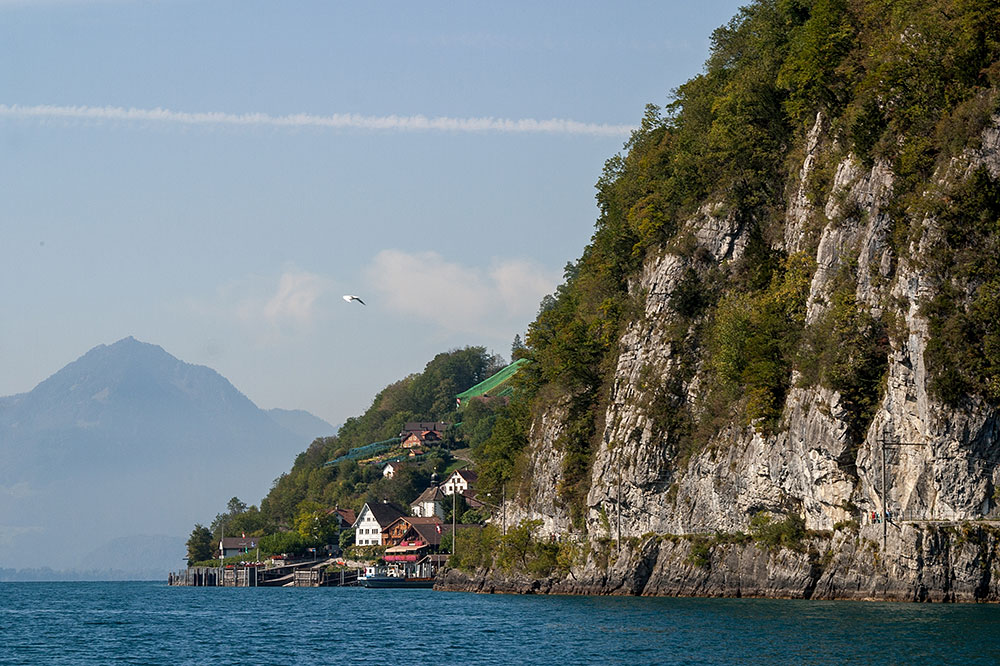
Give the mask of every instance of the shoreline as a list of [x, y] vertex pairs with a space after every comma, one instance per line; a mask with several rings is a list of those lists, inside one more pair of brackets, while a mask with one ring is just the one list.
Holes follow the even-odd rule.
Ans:
[[875, 541], [874, 526], [855, 533], [838, 532], [828, 537], [810, 537], [795, 548], [770, 548], [751, 543], [718, 543], [705, 552], [692, 553], [693, 543], [682, 538], [650, 537], [639, 543], [624, 542], [621, 551], [591, 551], [584, 562], [545, 577], [536, 577], [520, 572], [486, 568], [471, 572], [450, 568], [443, 571], [433, 589], [491, 594], [534, 594], [716, 598], [748, 598], [951, 603], [1000, 603], [1000, 531], [993, 527], [977, 526], [946, 530], [907, 525], [896, 538], [890, 540], [884, 553]]

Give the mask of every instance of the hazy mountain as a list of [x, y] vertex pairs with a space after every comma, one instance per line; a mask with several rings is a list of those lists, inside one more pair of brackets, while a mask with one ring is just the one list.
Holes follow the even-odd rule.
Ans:
[[337, 434], [338, 427], [334, 426], [322, 419], [304, 410], [289, 410], [277, 408], [267, 410], [267, 414], [277, 423], [284, 428], [298, 435], [308, 442], [320, 437], [327, 437]]
[[186, 537], [195, 522], [208, 522], [234, 494], [253, 504], [269, 490], [276, 470], [284, 469], [310, 439], [281, 426], [214, 370], [182, 362], [159, 347], [127, 338], [108, 346], [99, 345], [26, 393], [0, 399], [0, 566], [69, 568], [82, 565], [81, 556], [113, 538], [152, 533]]

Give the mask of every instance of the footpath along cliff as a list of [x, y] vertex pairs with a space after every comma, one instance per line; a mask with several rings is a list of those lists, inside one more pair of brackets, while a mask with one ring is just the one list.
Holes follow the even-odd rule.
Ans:
[[496, 537], [488, 557], [470, 535], [438, 588], [487, 592], [739, 596], [955, 601], [1000, 600], [1000, 121], [997, 103], [998, 8], [984, 2], [755, 2], [713, 36], [713, 51], [704, 73], [682, 86], [666, 115], [651, 107], [622, 155], [610, 160], [597, 190], [602, 213], [592, 243], [530, 327], [523, 355], [533, 361], [509, 416], [521, 434], [481, 458], [483, 482], [505, 492], [505, 526], [524, 526], [535, 544], [550, 544], [549, 562], [495, 554], [513, 546], [509, 537]]

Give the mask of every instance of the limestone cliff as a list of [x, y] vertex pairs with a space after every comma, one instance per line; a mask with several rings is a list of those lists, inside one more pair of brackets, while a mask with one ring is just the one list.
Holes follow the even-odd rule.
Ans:
[[[839, 391], [793, 376], [775, 429], [730, 419], [685, 459], [651, 412], [651, 392], [672, 379], [680, 383], [686, 410], [698, 414], [709, 358], [700, 354], [693, 367], [676, 346], [678, 317], [671, 300], [689, 271], [736, 263], [750, 242], [748, 229], [721, 204], [705, 204], [681, 226], [690, 240], [681, 253], [666, 247], [648, 255], [628, 289], [642, 309], [624, 328], [591, 462], [584, 525], [575, 525], [559, 494], [566, 406], [552, 403], [535, 415], [525, 456], [529, 472], [522, 492], [507, 503], [507, 523], [537, 519], [536, 537], [575, 541], [581, 553], [567, 572], [542, 578], [482, 571], [472, 576], [452, 570], [443, 586], [488, 591], [758, 596], [919, 600], [1000, 600], [1000, 524], [996, 488], [1000, 487], [1000, 413], [991, 401], [970, 394], [958, 404], [944, 404], [931, 390], [925, 354], [931, 333], [921, 307], [942, 285], [923, 260], [941, 227], [932, 212], [919, 219], [902, 251], [892, 242], [894, 170], [882, 160], [867, 166], [849, 151], [834, 164], [832, 184], [824, 198], [811, 201], [805, 190], [827, 130], [821, 113], [806, 134], [795, 187], [790, 187], [782, 232], [772, 246], [789, 255], [807, 252], [814, 260], [805, 313], [806, 326], [822, 321], [847, 273], [854, 301], [881, 319], [894, 321], [877, 409], [856, 435]], [[994, 115], [977, 144], [938, 169], [927, 188], [985, 169], [1000, 179], [1000, 116]], [[806, 532], [799, 544], [764, 545], [748, 537], [755, 515], [803, 518]]]
[[1000, 509], [1000, 6], [986, 0], [883, 1], [755, 0], [714, 34], [705, 71], [677, 89], [665, 114], [651, 106], [621, 154], [610, 159], [597, 186], [600, 215], [592, 241], [528, 329], [524, 354], [530, 360], [516, 413], [480, 452], [481, 481], [507, 490], [506, 525], [521, 527], [504, 539], [484, 529], [442, 584], [460, 589], [647, 594], [684, 594], [959, 600], [998, 599]]

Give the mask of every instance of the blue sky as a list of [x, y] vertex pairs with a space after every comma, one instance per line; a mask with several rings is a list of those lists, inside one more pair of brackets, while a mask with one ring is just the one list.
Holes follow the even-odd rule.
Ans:
[[[160, 345], [183, 360], [216, 368], [261, 407], [305, 408], [335, 424], [364, 410], [381, 387], [421, 368], [438, 352], [481, 344], [507, 357], [514, 334], [524, 332], [542, 297], [560, 282], [563, 266], [580, 255], [597, 217], [593, 188], [605, 160], [620, 150], [647, 103], [665, 104], [672, 89], [702, 70], [711, 32], [738, 11], [738, 2], [363, 3], [151, 0], [0, 0], [0, 396], [24, 392], [91, 348], [129, 336]], [[343, 302], [346, 293], [361, 295], [368, 307]]]

